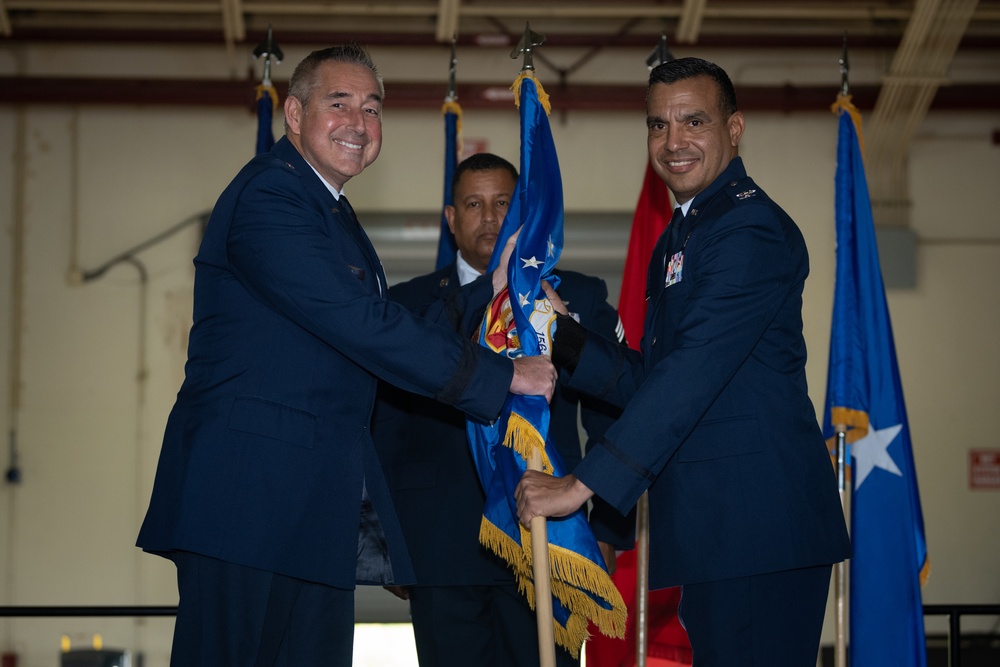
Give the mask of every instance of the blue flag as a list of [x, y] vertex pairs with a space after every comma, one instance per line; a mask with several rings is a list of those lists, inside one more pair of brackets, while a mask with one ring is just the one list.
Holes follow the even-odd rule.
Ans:
[[462, 111], [460, 105], [455, 100], [447, 100], [442, 108], [445, 124], [444, 190], [440, 232], [436, 264], [436, 269], [440, 269], [451, 264], [455, 261], [457, 252], [457, 244], [449, 228], [444, 208], [453, 204], [453, 180], [458, 161], [460, 145], [459, 139]]
[[[508, 212], [500, 230], [488, 271], [495, 269], [508, 238], [521, 228], [508, 269], [508, 286], [491, 301], [480, 329], [480, 344], [511, 357], [551, 353], [551, 338], [555, 328], [555, 312], [541, 288], [542, 278], [555, 283], [552, 271], [561, 253], [563, 241], [563, 207], [561, 177], [547, 114], [547, 98], [529, 71], [522, 73], [513, 86], [520, 110], [521, 126], [520, 175]], [[469, 439], [480, 480], [487, 495], [479, 540], [512, 566], [522, 592], [534, 607], [534, 594], [530, 533], [517, 522], [514, 492], [533, 451], [541, 454], [543, 471], [560, 477], [568, 472], [555, 447], [547, 442], [549, 410], [545, 397], [509, 395], [499, 418], [491, 426], [469, 422]], [[588, 621], [592, 621], [605, 635], [624, 636], [626, 608], [608, 573], [583, 509], [567, 517], [547, 521], [555, 641], [576, 657], [588, 633]]]
[[278, 94], [273, 85], [264, 83], [257, 86], [256, 91], [256, 97], [258, 124], [256, 150], [257, 155], [268, 152], [274, 144], [272, 125], [273, 114], [278, 105]]
[[850, 666], [855, 667], [883, 667], [887, 665], [926, 666], [926, 650], [920, 585], [929, 568], [909, 427], [898, 369], [892, 331], [878, 257], [873, 220], [861, 153], [860, 116], [845, 96], [833, 107], [840, 112], [836, 190], [836, 279], [824, 429], [826, 437], [835, 437], [835, 425], [845, 427], [851, 462], [851, 529], [854, 553], [850, 566]]

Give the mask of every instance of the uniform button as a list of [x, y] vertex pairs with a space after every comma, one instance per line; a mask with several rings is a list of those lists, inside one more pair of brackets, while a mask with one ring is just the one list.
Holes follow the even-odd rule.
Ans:
[[735, 187], [737, 185], [737, 181], [733, 181], [729, 183], [731, 187]]
[[654, 346], [657, 344], [657, 337], [654, 336], [654, 337], [651, 344]]

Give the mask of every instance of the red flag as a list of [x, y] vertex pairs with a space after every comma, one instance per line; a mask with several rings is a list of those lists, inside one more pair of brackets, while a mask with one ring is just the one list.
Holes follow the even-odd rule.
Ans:
[[670, 220], [672, 207], [667, 187], [647, 162], [645, 178], [633, 219], [619, 300], [618, 310], [629, 346], [638, 351], [642, 335], [646, 308], [646, 284], [648, 267], [654, 246]]
[[[677, 616], [677, 610], [681, 595], [679, 586], [651, 591], [648, 599], [647, 667], [682, 667], [692, 664], [692, 653], [686, 633]], [[636, 651], [636, 551], [632, 550], [621, 553], [617, 559], [617, 569], [612, 579], [621, 592], [629, 612], [624, 639], [616, 639], [595, 633], [586, 643], [586, 663], [588, 667], [632, 667], [637, 664]]]
[[[634, 349], [639, 349], [646, 311], [646, 285], [648, 268], [654, 247], [670, 220], [672, 207], [668, 189], [648, 163], [644, 181], [633, 219], [618, 308], [628, 344]], [[686, 633], [677, 615], [680, 587], [650, 591], [648, 604], [647, 663], [648, 667], [675, 667], [692, 664], [692, 654]], [[631, 667], [636, 664], [636, 556], [633, 550], [622, 553], [617, 560], [617, 570], [612, 578], [629, 610], [625, 639], [615, 639], [595, 634], [586, 642], [587, 667]]]

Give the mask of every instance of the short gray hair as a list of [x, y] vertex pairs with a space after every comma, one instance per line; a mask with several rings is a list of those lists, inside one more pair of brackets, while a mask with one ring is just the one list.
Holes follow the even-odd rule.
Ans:
[[361, 65], [369, 69], [375, 77], [379, 90], [380, 96], [384, 98], [384, 86], [382, 77], [368, 52], [362, 47], [354, 42], [331, 47], [312, 52], [297, 65], [289, 82], [288, 95], [296, 98], [306, 107], [318, 83], [316, 74], [321, 64], [325, 62], [338, 62]]

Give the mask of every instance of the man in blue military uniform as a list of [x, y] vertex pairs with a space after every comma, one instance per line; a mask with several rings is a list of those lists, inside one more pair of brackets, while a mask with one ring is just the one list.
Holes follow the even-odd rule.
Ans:
[[[464, 415], [456, 410], [390, 387], [382, 387], [373, 434], [391, 488], [416, 575], [417, 585], [399, 593], [409, 598], [420, 667], [528, 667], [538, 664], [536, 620], [505, 563], [479, 544], [478, 537], [485, 499], [468, 445]], [[453, 182], [453, 202], [445, 212], [459, 251], [455, 263], [391, 288], [389, 297], [418, 314], [454, 295], [460, 287], [478, 280], [486, 270], [518, 178], [517, 170], [509, 161], [487, 152], [468, 157], [457, 167]], [[581, 460], [578, 413], [591, 441], [603, 433], [619, 412], [605, 403], [558, 386], [551, 402], [549, 435], [570, 470]], [[614, 339], [622, 333], [616, 310], [607, 303], [607, 288], [602, 280], [571, 271], [557, 271], [560, 278], [559, 294], [582, 323]], [[591, 514], [591, 526], [612, 568], [615, 548], [632, 548], [632, 524], [600, 499]], [[568, 652], [560, 648], [557, 655], [560, 665], [577, 664]], [[455, 326], [462, 328], [456, 311]]]
[[653, 167], [680, 204], [651, 258], [647, 286], [649, 302], [641, 354], [612, 345], [561, 316], [555, 337], [554, 359], [571, 371], [570, 385], [625, 407], [621, 416], [572, 474], [560, 479], [528, 472], [516, 492], [520, 520], [527, 526], [533, 515], [562, 516], [596, 494], [624, 512], [649, 488], [650, 588], [683, 585], [680, 615], [690, 637], [696, 667], [802, 667], [816, 663], [832, 564], [849, 557], [850, 546], [834, 474], [806, 387], [806, 348], [802, 333], [801, 302], [809, 262], [804, 241], [793, 221], [746, 173], [737, 149], [745, 127], [729, 77], [718, 65], [688, 57], [659, 65], [651, 72], [647, 98], [648, 153]]
[[545, 358], [511, 361], [491, 353], [428, 319], [417, 318], [385, 297], [386, 285], [380, 262], [343, 193], [344, 184], [374, 161], [381, 148], [383, 81], [367, 53], [354, 45], [314, 51], [295, 68], [285, 105], [286, 137], [246, 165], [218, 199], [195, 261], [194, 316], [184, 380], [167, 423], [151, 499], [137, 544], [176, 562], [180, 597], [171, 661], [173, 667], [348, 667], [352, 661], [355, 583], [408, 584], [414, 577], [369, 430], [378, 378], [450, 404], [481, 420], [496, 418], [508, 392], [551, 395], [556, 373]]

